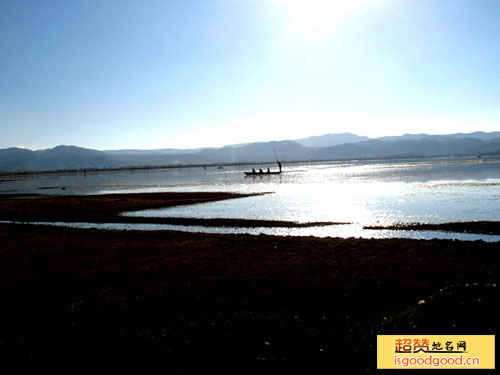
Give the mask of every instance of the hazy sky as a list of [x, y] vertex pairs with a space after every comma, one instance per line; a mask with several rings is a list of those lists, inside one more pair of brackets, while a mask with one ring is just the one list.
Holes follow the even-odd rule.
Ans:
[[219, 146], [233, 143], [288, 139], [346, 131], [369, 136], [395, 135], [424, 132], [433, 134], [500, 130], [500, 2], [495, 0], [100, 0], [0, 0], [0, 148], [16, 146], [38, 149], [64, 144], [100, 149]]

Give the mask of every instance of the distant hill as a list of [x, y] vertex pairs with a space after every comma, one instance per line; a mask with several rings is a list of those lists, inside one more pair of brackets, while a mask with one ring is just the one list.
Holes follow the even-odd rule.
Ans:
[[364, 136], [360, 136], [350, 133], [342, 133], [338, 134], [327, 134], [320, 136], [313, 136], [306, 138], [298, 139], [294, 141], [305, 146], [312, 147], [325, 147], [334, 146], [347, 143], [354, 143], [367, 140], [371, 138]]
[[168, 148], [164, 149], [144, 150], [138, 149], [134, 149], [112, 150], [108, 150], [102, 151], [109, 154], [122, 155], [136, 155], [159, 154], [182, 154], [195, 153], [206, 149], [208, 148], [186, 149], [181, 149]]
[[[51, 149], [34, 151], [18, 148], [0, 149], [0, 171], [30, 171], [47, 170], [94, 169], [172, 165], [275, 162], [277, 157], [282, 161], [346, 160], [352, 159], [395, 158], [444, 156], [489, 155], [500, 155], [500, 132], [485, 133], [476, 132], [468, 134], [432, 135], [422, 134], [372, 139], [348, 133], [327, 135], [294, 141], [284, 141], [262, 142], [227, 146], [219, 148], [204, 148], [189, 150], [172, 149], [154, 150], [128, 150], [100, 151], [71, 146], [59, 146]], [[305, 146], [303, 142], [311, 144], [326, 144], [339, 142], [342, 139], [350, 139], [355, 141], [325, 146]]]
[[386, 141], [377, 139], [353, 144], [346, 144], [320, 149], [314, 154], [314, 158], [323, 160], [334, 159], [384, 158], [397, 158], [420, 157], [443, 156], [459, 156], [484, 154], [500, 154], [500, 148], [498, 147], [498, 140], [484, 141], [474, 138], [468, 138], [456, 139], [452, 137], [446, 138], [440, 138], [426, 137], [424, 138], [393, 140]]
[[473, 138], [482, 140], [487, 141], [492, 140], [496, 138], [500, 138], [500, 132], [479, 132], [467, 133], [457, 133], [445, 135], [414, 134], [405, 134], [401, 136], [389, 136], [377, 138], [379, 140], [387, 141], [412, 140], [433, 139], [435, 140], [449, 138], [454, 138], [458, 139], [463, 138]]
[[0, 170], [5, 171], [40, 170], [81, 169], [90, 168], [112, 168], [122, 165], [120, 161], [107, 154], [100, 151], [71, 146], [58, 146], [52, 149], [32, 151], [26, 149], [14, 148], [4, 149], [0, 150]]

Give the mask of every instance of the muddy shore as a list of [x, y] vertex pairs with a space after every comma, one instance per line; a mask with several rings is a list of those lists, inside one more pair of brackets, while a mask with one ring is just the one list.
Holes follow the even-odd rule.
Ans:
[[347, 223], [319, 222], [300, 223], [288, 221], [262, 220], [229, 219], [175, 218], [151, 217], [136, 217], [120, 216], [123, 212], [162, 208], [190, 204], [195, 204], [260, 195], [261, 194], [216, 193], [208, 192], [206, 193], [140, 193], [93, 195], [63, 195], [59, 196], [43, 195], [0, 195], [0, 220], [18, 222], [78, 222], [101, 223], [154, 224], [193, 225], [216, 227], [303, 227], [318, 226]]
[[[20, 370], [25, 368], [49, 370], [53, 373], [154, 373], [171, 374], [204, 373], [210, 370], [234, 374], [274, 374], [339, 372], [339, 363], [347, 365], [348, 373], [376, 373], [376, 334], [497, 334], [500, 249], [498, 243], [449, 241], [335, 239], [329, 238], [202, 234], [165, 231], [150, 232], [89, 230], [0, 223], [0, 354], [3, 361], [14, 361]], [[0, 211], [48, 218], [52, 215], [65, 215], [69, 218], [82, 213], [89, 202], [54, 199], [51, 203], [4, 203]], [[108, 197], [86, 213], [112, 215], [126, 206], [144, 210], [143, 205], [160, 207], [209, 197], [193, 195], [161, 197], [142, 197], [140, 202], [130, 203], [126, 197]]]
[[457, 222], [434, 224], [423, 223], [401, 224], [390, 226], [366, 226], [365, 229], [386, 230], [401, 230], [424, 231], [439, 231], [463, 233], [469, 233], [493, 235], [500, 235], [500, 222], [496, 221], [495, 222], [489, 221], [477, 221], [475, 222]]

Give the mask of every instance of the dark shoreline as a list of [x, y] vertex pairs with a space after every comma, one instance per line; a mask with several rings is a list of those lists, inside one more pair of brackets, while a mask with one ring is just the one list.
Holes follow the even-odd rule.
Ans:
[[195, 225], [210, 227], [294, 227], [298, 228], [305, 227], [350, 224], [348, 223], [320, 222], [308, 222], [304, 223], [276, 220], [224, 219], [183, 218], [141, 217], [121, 216], [122, 212], [171, 207], [180, 205], [206, 203], [221, 200], [241, 198], [264, 194], [268, 193], [248, 194], [224, 193], [203, 193], [140, 193], [93, 195], [64, 195], [58, 196], [36, 195], [10, 195], [0, 196], [0, 220], [16, 222], [78, 222], [101, 223], [148, 224]]
[[473, 222], [456, 222], [433, 224], [423, 223], [400, 224], [389, 226], [365, 226], [364, 229], [381, 230], [401, 230], [424, 231], [437, 231], [461, 233], [495, 235], [500, 235], [500, 222], [496, 221], [475, 221]]
[[[161, 231], [154, 232], [89, 230], [21, 225], [0, 225], [0, 354], [21, 368], [35, 360], [36, 369], [57, 369], [56, 373], [120, 372], [149, 373], [196, 373], [211, 370], [226, 374], [271, 374], [334, 372], [342, 363], [351, 373], [376, 372], [376, 334], [497, 334], [498, 290], [500, 256], [498, 244], [441, 240], [375, 240], [202, 234]], [[50, 360], [49, 368], [39, 365]]]
[[[47, 226], [0, 224], [0, 358], [6, 363], [15, 363], [20, 374], [26, 369], [56, 373], [142, 373], [183, 374], [217, 372], [223, 374], [257, 374], [334, 373], [343, 365], [352, 373], [376, 373], [376, 334], [496, 334], [498, 325], [500, 253], [498, 243], [439, 240], [426, 241], [394, 239], [382, 240], [206, 234], [169, 231], [144, 232], [62, 228]], [[156, 195], [116, 195], [97, 198], [67, 197], [0, 199], [0, 216], [59, 217], [113, 215], [124, 208], [201, 202], [237, 197], [224, 194], [171, 193]], [[481, 374], [493, 373], [482, 369]]]

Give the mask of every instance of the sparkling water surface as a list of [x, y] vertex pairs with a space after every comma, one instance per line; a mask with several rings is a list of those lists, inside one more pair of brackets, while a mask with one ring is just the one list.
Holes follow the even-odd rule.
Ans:
[[[258, 196], [156, 210], [124, 213], [131, 216], [160, 217], [233, 218], [297, 221], [302, 222], [325, 221], [350, 224], [341, 226], [306, 228], [238, 228], [237, 232], [297, 235], [328, 235], [346, 237], [354, 236], [358, 237], [403, 236], [422, 236], [425, 232], [410, 235], [398, 233], [407, 231], [366, 231], [361, 228], [367, 225], [388, 225], [402, 223], [437, 223], [467, 221], [500, 221], [500, 158], [435, 158], [431, 159], [420, 159], [283, 164], [283, 173], [278, 175], [246, 177], [243, 172], [253, 166], [224, 166], [223, 170], [216, 167], [176, 168], [107, 172], [96, 172], [27, 176], [0, 182], [0, 193], [85, 194], [120, 193], [124, 192], [215, 191], [246, 193], [269, 193]], [[190, 231], [227, 232], [228, 228], [203, 228], [189, 227]], [[448, 238], [464, 238], [468, 235], [447, 234]], [[434, 231], [423, 238], [439, 237]], [[278, 168], [274, 165], [268, 165], [273, 170]], [[265, 170], [268, 166], [255, 166]], [[467, 239], [477, 239], [475, 235]]]

